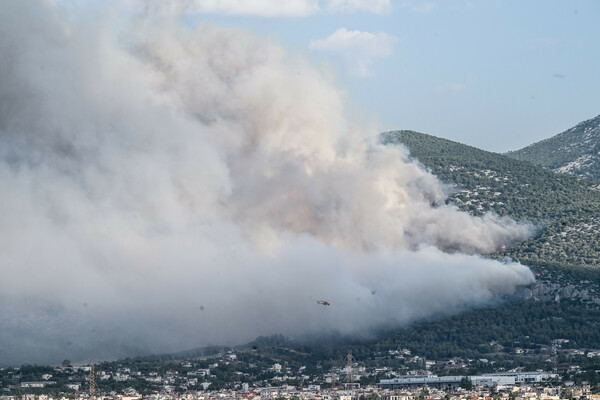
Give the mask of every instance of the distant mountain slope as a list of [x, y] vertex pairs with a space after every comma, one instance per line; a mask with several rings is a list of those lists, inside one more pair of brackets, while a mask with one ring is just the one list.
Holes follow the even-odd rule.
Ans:
[[558, 172], [567, 173], [595, 181], [600, 181], [600, 114], [596, 117], [585, 121], [566, 131], [516, 151], [506, 153], [506, 155], [514, 159], [527, 161], [540, 165]]
[[520, 220], [528, 220], [540, 227], [537, 235], [519, 246], [508, 249], [500, 255], [507, 255], [526, 263], [558, 263], [564, 266], [579, 266], [600, 268], [600, 192], [590, 183], [537, 166], [499, 154], [489, 152], [455, 142], [412, 131], [393, 131], [381, 134], [381, 142], [388, 145], [402, 144], [409, 148], [412, 157], [416, 158], [442, 180], [456, 186], [456, 192], [448, 199], [462, 209], [476, 215], [491, 211]]

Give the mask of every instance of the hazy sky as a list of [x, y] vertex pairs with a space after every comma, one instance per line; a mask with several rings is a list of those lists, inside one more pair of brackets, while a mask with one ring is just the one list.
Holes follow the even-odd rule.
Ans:
[[563, 131], [583, 120], [600, 114], [600, 45], [600, 1], [489, 1], [299, 0], [284, 2], [266, 0], [242, 2], [232, 0], [174, 2], [192, 4], [187, 8], [190, 23], [200, 20], [217, 22], [222, 25], [246, 28], [275, 38], [285, 45], [305, 53], [324, 68], [329, 68], [360, 113], [381, 124], [382, 129], [412, 129], [498, 152], [513, 150]]

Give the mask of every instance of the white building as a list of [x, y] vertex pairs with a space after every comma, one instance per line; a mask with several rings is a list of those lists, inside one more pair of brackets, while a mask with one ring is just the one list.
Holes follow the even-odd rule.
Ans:
[[[484, 374], [479, 376], [469, 376], [467, 377], [474, 386], [482, 386], [511, 385], [527, 383], [537, 383], [544, 382], [552, 378], [556, 378], [558, 375], [547, 372], [505, 372], [501, 373]], [[391, 379], [381, 380], [379, 384], [381, 388], [400, 388], [405, 387], [428, 386], [441, 388], [458, 387], [464, 377], [462, 376], [440, 376], [433, 375], [429, 376], [404, 376]]]

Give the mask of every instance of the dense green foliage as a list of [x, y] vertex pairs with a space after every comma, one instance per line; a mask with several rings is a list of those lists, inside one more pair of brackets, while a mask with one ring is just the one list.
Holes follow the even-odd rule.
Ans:
[[595, 181], [600, 181], [600, 115], [592, 119], [582, 122], [569, 130], [516, 151], [505, 154], [514, 159], [526, 161], [552, 169]]
[[470, 358], [489, 357], [503, 353], [513, 354], [516, 348], [540, 349], [542, 345], [550, 345], [553, 339], [569, 339], [568, 348], [593, 348], [600, 343], [600, 330], [597, 325], [600, 320], [600, 308], [585, 307], [570, 301], [552, 302], [521, 301], [507, 304], [503, 307], [472, 310], [450, 318], [418, 324], [409, 329], [400, 331], [385, 338], [380, 345], [401, 345], [432, 359], [439, 359], [457, 356]]
[[518, 220], [532, 222], [537, 230], [536, 235], [524, 243], [508, 248], [503, 254], [527, 263], [532, 261], [561, 263], [566, 266], [600, 267], [600, 193], [591, 183], [567, 175], [559, 174], [533, 164], [428, 135], [410, 131], [395, 131], [382, 134], [381, 142], [388, 145], [399, 144], [407, 146], [412, 156], [429, 169], [443, 181], [455, 187], [455, 192], [449, 196], [448, 201], [477, 216], [489, 211]]

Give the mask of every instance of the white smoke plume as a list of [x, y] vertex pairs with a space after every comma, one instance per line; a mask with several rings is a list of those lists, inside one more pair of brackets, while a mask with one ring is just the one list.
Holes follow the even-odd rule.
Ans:
[[[477, 255], [526, 238], [530, 228], [496, 216], [472, 217], [444, 203], [448, 188], [409, 159], [406, 149], [378, 146], [373, 134], [347, 119], [343, 92], [302, 57], [287, 53], [279, 44], [243, 31], [204, 24], [192, 28], [172, 20], [133, 17], [129, 20], [101, 9], [68, 11], [51, 1], [2, 1], [0, 17], [0, 161], [0, 358], [5, 362], [47, 362], [71, 358], [109, 358], [139, 353], [178, 350], [210, 343], [238, 343], [261, 334], [281, 333], [291, 335], [320, 332], [358, 333], [382, 326], [396, 326], [488, 302], [534, 280], [526, 266], [483, 259]], [[315, 303], [320, 298], [332, 302], [328, 309]]]

